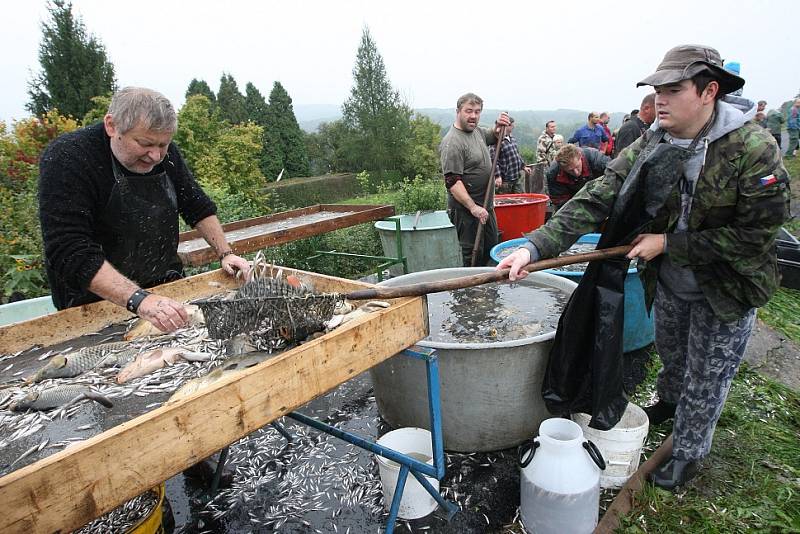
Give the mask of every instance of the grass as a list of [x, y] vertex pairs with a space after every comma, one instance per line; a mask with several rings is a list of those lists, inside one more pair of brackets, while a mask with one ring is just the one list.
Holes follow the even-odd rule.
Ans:
[[759, 309], [758, 316], [762, 321], [774, 329], [780, 332], [795, 343], [800, 344], [800, 290], [784, 288], [780, 288], [767, 304], [767, 305]]
[[[637, 498], [634, 509], [622, 519], [620, 533], [674, 533], [800, 532], [800, 394], [759, 374], [743, 365], [735, 379], [724, 410], [717, 427], [711, 454], [704, 462], [701, 472], [686, 488], [675, 494], [647, 485]], [[646, 380], [633, 400], [641, 404], [648, 404], [653, 395], [656, 374], [661, 364], [654, 357]], [[669, 425], [651, 428], [646, 445], [648, 453], [655, 449], [669, 432]]]

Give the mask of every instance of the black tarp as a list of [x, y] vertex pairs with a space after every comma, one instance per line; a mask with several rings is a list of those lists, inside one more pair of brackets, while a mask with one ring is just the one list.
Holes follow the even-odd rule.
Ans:
[[[584, 412], [592, 415], [590, 427], [606, 431], [615, 426], [625, 411], [627, 400], [624, 392], [622, 348], [624, 307], [624, 282], [630, 260], [620, 258], [591, 262], [561, 315], [543, 384], [543, 397], [550, 412], [556, 414]], [[660, 131], [653, 134], [628, 175], [619, 192], [596, 249], [629, 244], [655, 216], [683, 175], [683, 163], [692, 156], [693, 150], [658, 142], [664, 137]]]

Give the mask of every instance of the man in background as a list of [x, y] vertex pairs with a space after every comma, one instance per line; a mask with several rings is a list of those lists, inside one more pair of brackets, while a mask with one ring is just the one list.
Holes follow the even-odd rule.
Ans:
[[655, 119], [655, 94], [652, 93], [645, 96], [641, 103], [639, 112], [631, 116], [630, 120], [626, 122], [621, 126], [617, 136], [614, 157], [616, 157], [621, 151], [643, 135]]
[[[500, 176], [502, 181], [496, 192], [502, 194], [524, 193], [523, 183], [520, 179], [521, 174], [530, 175], [530, 168], [526, 167], [523, 159], [520, 154], [517, 142], [512, 134], [514, 127], [514, 118], [509, 116], [510, 124], [506, 128], [505, 135], [500, 148], [500, 152], [497, 161], [496, 175]], [[496, 145], [489, 145], [490, 158], [495, 158]]]
[[555, 159], [545, 173], [548, 191], [554, 211], [558, 210], [588, 182], [604, 174], [606, 165], [612, 159], [593, 148], [580, 148], [568, 143], [558, 151]]
[[604, 143], [601, 143], [600, 151], [604, 154], [611, 156], [613, 152], [614, 148], [614, 139], [611, 131], [608, 125], [610, 121], [610, 117], [608, 112], [602, 112], [599, 117], [600, 121], [599, 124], [603, 129], [608, 139], [608, 141]]
[[782, 132], [783, 126], [786, 121], [784, 115], [780, 109], [773, 109], [768, 112], [766, 118], [766, 127], [775, 139], [781, 149], [783, 149], [782, 142]]
[[537, 140], [537, 164], [545, 164], [549, 166], [555, 158], [555, 155], [558, 149], [556, 146], [556, 139], [557, 124], [553, 119], [546, 122], [544, 130]]
[[567, 142], [572, 144], [576, 144], [581, 147], [588, 147], [600, 150], [602, 143], [607, 143], [609, 139], [602, 126], [599, 125], [600, 120], [599, 115], [595, 112], [591, 112], [588, 116], [587, 124], [575, 131], [571, 138]]
[[786, 155], [787, 158], [793, 158], [800, 142], [800, 98], [795, 98], [793, 106], [788, 110], [786, 123], [789, 136], [789, 144]]
[[[470, 266], [474, 244], [479, 229], [482, 225], [482, 245], [478, 251], [477, 266], [484, 266], [490, 258], [489, 251], [498, 241], [498, 231], [493, 204], [495, 187], [502, 183], [500, 178], [491, 177], [491, 161], [487, 145], [495, 144], [500, 127], [510, 125], [510, 117], [502, 112], [496, 122], [495, 129], [484, 130], [478, 126], [484, 101], [475, 93], [466, 93], [457, 100], [456, 120], [441, 142], [439, 148], [443, 175], [448, 193], [447, 208], [448, 216], [457, 230], [464, 266]], [[487, 206], [483, 207], [488, 187], [490, 187]]]

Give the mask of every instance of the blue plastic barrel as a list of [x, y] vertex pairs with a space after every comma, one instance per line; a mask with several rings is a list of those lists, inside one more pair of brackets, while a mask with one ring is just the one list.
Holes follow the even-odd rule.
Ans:
[[[625, 299], [624, 306], [624, 320], [623, 351], [627, 352], [645, 347], [654, 341], [654, 330], [653, 317], [647, 313], [644, 297], [644, 291], [635, 266], [628, 269], [624, 284]], [[527, 238], [519, 238], [500, 243], [492, 248], [490, 252], [491, 258], [498, 262], [502, 259], [501, 253], [510, 248], [514, 250], [526, 242]], [[583, 275], [583, 271], [546, 270], [546, 272], [570, 279], [578, 283]], [[601, 234], [587, 234], [578, 239], [577, 244], [596, 244], [599, 240]]]

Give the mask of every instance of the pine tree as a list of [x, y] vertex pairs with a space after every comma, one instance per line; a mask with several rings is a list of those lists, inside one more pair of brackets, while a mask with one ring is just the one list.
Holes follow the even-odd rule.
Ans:
[[221, 111], [222, 117], [233, 124], [239, 124], [247, 121], [247, 114], [245, 108], [245, 98], [239, 91], [236, 81], [230, 74], [223, 74], [220, 81], [220, 87], [217, 96], [217, 103]]
[[267, 127], [271, 134], [271, 139], [276, 142], [281, 154], [287, 177], [307, 176], [309, 172], [309, 162], [303, 133], [300, 128], [293, 111], [292, 101], [289, 95], [280, 82], [276, 81], [270, 94], [267, 112]]
[[262, 135], [261, 139], [263, 149], [260, 156], [259, 165], [264, 176], [273, 181], [279, 175], [284, 166], [282, 151], [278, 141], [278, 137], [272, 129], [268, 127], [268, 103], [254, 84], [247, 82], [244, 103], [248, 120], [262, 127]]
[[268, 105], [266, 100], [257, 88], [249, 81], [246, 86], [245, 97], [244, 101], [247, 119], [261, 126], [266, 126], [267, 120], [267, 111]]
[[204, 80], [199, 80], [193, 77], [185, 93], [185, 99], [188, 100], [190, 96], [197, 95], [204, 95], [212, 104], [216, 102], [216, 96], [209, 86]]
[[411, 109], [402, 101], [398, 92], [393, 89], [387, 75], [383, 60], [368, 29], [364, 27], [353, 72], [354, 82], [350, 96], [343, 105], [343, 120], [345, 125], [357, 133], [357, 143], [360, 147], [360, 168], [372, 170], [400, 169], [405, 161], [410, 133], [410, 125]]
[[54, 0], [48, 5], [50, 19], [42, 23], [42, 41], [39, 48], [39, 59], [41, 70], [29, 83], [28, 93], [30, 100], [26, 105], [26, 109], [37, 116], [44, 114], [53, 109], [57, 109], [61, 115], [81, 118], [93, 108], [92, 97], [107, 96], [114, 91], [116, 84], [113, 64], [108, 60], [104, 46], [93, 35], [89, 34], [79, 17], [73, 16], [71, 3], [67, 3], [63, 0]]

